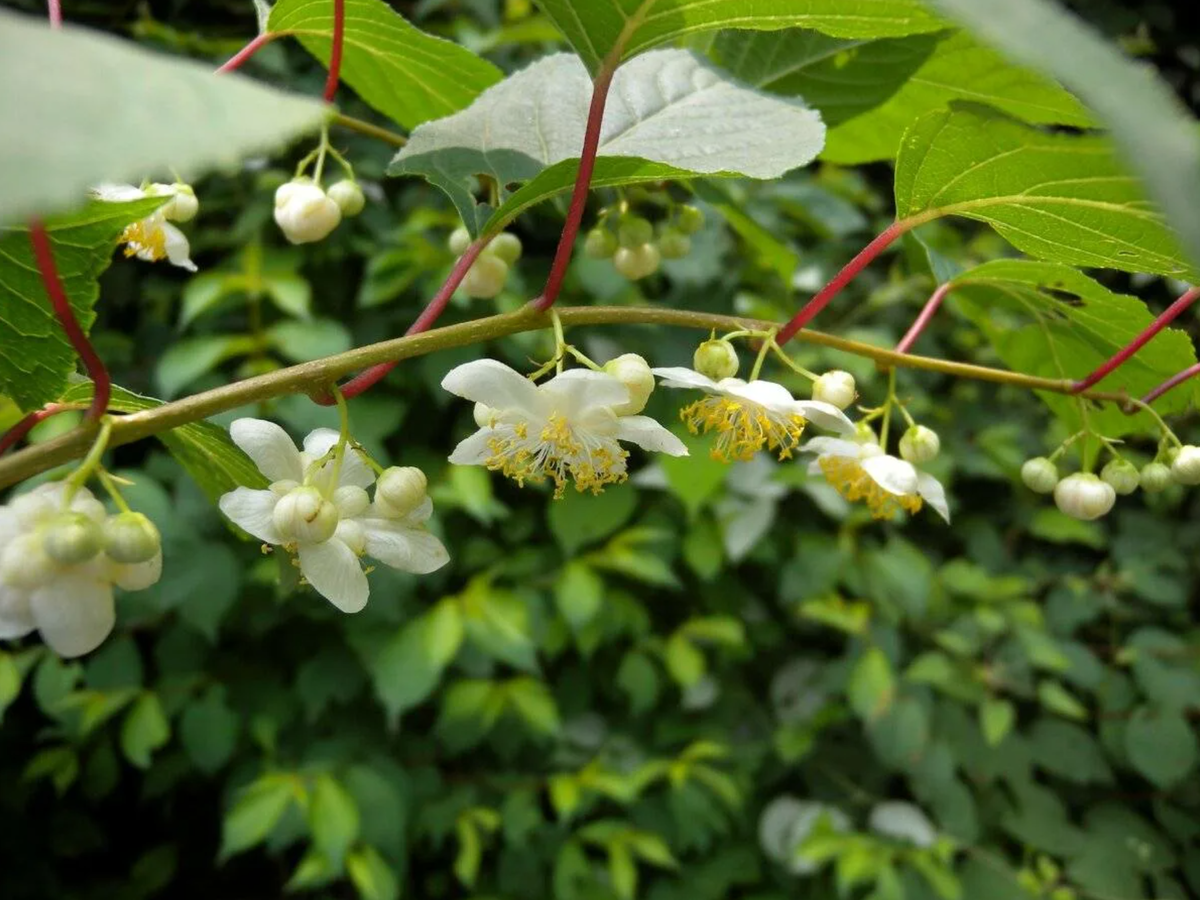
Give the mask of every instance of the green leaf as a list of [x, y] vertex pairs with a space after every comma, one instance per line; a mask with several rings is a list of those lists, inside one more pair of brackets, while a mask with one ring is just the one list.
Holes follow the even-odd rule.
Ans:
[[180, 737], [183, 748], [197, 768], [208, 774], [216, 772], [226, 764], [232, 756], [236, 745], [239, 723], [239, 718], [226, 704], [223, 687], [215, 686], [207, 691], [203, 698], [188, 705], [179, 722]]
[[2, 723], [4, 714], [8, 707], [19, 694], [22, 682], [22, 674], [15, 661], [12, 654], [5, 652], [0, 652], [0, 723]]
[[[951, 296], [991, 341], [1002, 360], [1015, 371], [1058, 379], [1083, 377], [1126, 345], [1153, 321], [1153, 315], [1139, 298], [1113, 292], [1066, 265], [1025, 260], [995, 260], [957, 275]], [[1140, 352], [1096, 386], [1103, 390], [1125, 390], [1137, 397], [1197, 360], [1190, 337], [1184, 331], [1166, 328]], [[1156, 427], [1149, 415], [1128, 416], [1116, 408], [1088, 411], [1091, 425], [1110, 437]], [[1046, 405], [1072, 429], [1081, 427], [1079, 401], [1063, 395], [1040, 394]], [[1181, 412], [1200, 399], [1194, 384], [1165, 396], [1158, 404], [1161, 412]]]
[[707, 667], [704, 655], [695, 646], [682, 631], [677, 631], [667, 641], [664, 648], [664, 661], [669, 673], [679, 686], [684, 689], [692, 687], [704, 676]]
[[574, 555], [582, 548], [612, 534], [630, 519], [637, 507], [637, 493], [631, 486], [624, 485], [609, 488], [597, 496], [571, 491], [548, 505], [547, 520], [551, 532], [567, 555]]
[[322, 773], [316, 777], [307, 816], [314, 846], [330, 863], [335, 870], [340, 868], [348, 850], [358, 837], [359, 827], [359, 811], [353, 798], [340, 783], [328, 774]]
[[[498, 68], [458, 44], [419, 31], [383, 0], [344, 0], [343, 58], [339, 76], [368, 104], [408, 130], [426, 121], [449, 115], [467, 106], [482, 90], [504, 77]], [[292, 35], [327, 67], [332, 43], [333, 5], [325, 0], [279, 0], [271, 10], [267, 31]]]
[[394, 871], [374, 847], [366, 846], [352, 851], [347, 858], [346, 866], [350, 879], [362, 900], [397, 900], [400, 896], [400, 884]]
[[1130, 761], [1136, 770], [1160, 788], [1166, 789], [1175, 786], [1192, 771], [1197, 761], [1198, 749], [1196, 736], [1181, 713], [1156, 710], [1143, 706], [1136, 709], [1126, 724], [1124, 745]]
[[[267, 487], [267, 480], [243, 451], [233, 443], [226, 430], [207, 422], [194, 422], [157, 434], [158, 438], [214, 502], [222, 494], [240, 486], [261, 489]], [[114, 385], [109, 409], [119, 412], [135, 412], [156, 408], [163, 405], [162, 401], [136, 394]], [[59, 397], [63, 402], [87, 403], [92, 397], [92, 384], [88, 382], [72, 385]]]
[[550, 736], [557, 735], [562, 727], [557, 706], [553, 696], [546, 684], [533, 678], [517, 678], [508, 683], [505, 689], [507, 698], [518, 714], [530, 728], [536, 732]]
[[122, 750], [129, 761], [139, 768], [145, 769], [149, 767], [152, 753], [166, 744], [170, 737], [170, 726], [157, 694], [147, 692], [141, 695], [126, 715], [121, 727], [120, 740]]
[[1200, 195], [1200, 129], [1171, 86], [1163, 81], [1144, 62], [1128, 58], [1075, 16], [1044, 0], [1005, 0], [1003, 4], [987, 0], [936, 0], [936, 5], [971, 29], [981, 40], [1058, 79], [1081, 98], [1109, 128], [1124, 157], [1145, 181], [1150, 194], [1167, 213], [1176, 231], [1182, 236], [1193, 264], [1200, 264], [1200, 209], [1194, 199]]
[[[814, 159], [824, 143], [824, 128], [818, 115], [798, 100], [766, 94], [737, 82], [699, 56], [680, 50], [661, 50], [631, 62], [616, 72], [597, 155], [658, 163], [684, 173], [739, 174], [762, 179], [775, 178]], [[488, 90], [464, 112], [418, 127], [390, 165], [389, 175], [421, 175], [449, 195], [470, 231], [477, 231], [490, 208], [477, 208], [474, 193], [479, 175], [495, 184], [503, 204], [515, 183], [530, 181], [550, 167], [579, 157], [592, 85], [577, 56], [557, 54], [538, 61]], [[692, 138], [696, 121], [704, 121], [703, 141]]]
[[885, 713], [892, 704], [895, 694], [895, 679], [891, 665], [885, 653], [877, 647], [870, 647], [860, 658], [852, 669], [847, 686], [847, 695], [852, 709], [863, 719], [868, 721], [876, 719]]
[[377, 695], [392, 719], [424, 701], [435, 689], [445, 669], [457, 653], [464, 636], [463, 617], [456, 602], [447, 600], [441, 602], [423, 616], [402, 628], [383, 648], [370, 666]]
[[0, 11], [0, 84], [23, 84], [21, 91], [13, 93], [0, 114], [0, 132], [7, 136], [0, 149], [0, 195], [5, 199], [0, 221], [11, 221], [80, 203], [88, 188], [105, 181], [140, 182], [144, 177], [166, 176], [173, 168], [193, 178], [206, 169], [233, 164], [243, 156], [279, 148], [298, 135], [316, 130], [329, 113], [325, 105], [313, 99], [288, 94], [234, 74], [214, 77], [210, 66], [151, 52], [132, 43], [76, 27], [52, 30], [41, 20]]
[[789, 96], [801, 96], [820, 113], [830, 130], [822, 158], [845, 165], [895, 158], [904, 132], [920, 115], [945, 107], [951, 100], [969, 100], [986, 104], [1027, 122], [1087, 127], [1092, 123], [1089, 114], [1073, 96], [1042, 75], [1007, 62], [1001, 55], [981, 45], [964, 32], [952, 31], [878, 40], [841, 40], [812, 31], [726, 32], [717, 38], [711, 52], [715, 59], [739, 78], [759, 88]]
[[1149, 204], [1139, 183], [1119, 161], [1112, 143], [1102, 136], [1044, 132], [982, 107], [963, 105], [922, 116], [906, 133], [896, 165], [895, 194], [898, 219], [922, 222], [954, 214], [988, 223], [1016, 247], [1033, 256], [1074, 265], [1154, 273], [1200, 280], [1200, 269], [1184, 262], [1176, 235], [1168, 229], [1161, 214]]
[[1043, 680], [1038, 684], [1037, 691], [1038, 702], [1046, 709], [1067, 718], [1085, 720], [1088, 716], [1087, 708], [1069, 691], [1059, 682], [1052, 680]]
[[295, 786], [290, 778], [280, 775], [264, 775], [241, 792], [223, 820], [221, 847], [219, 857], [225, 859], [261, 842], [274, 830], [295, 795]]
[[589, 623], [601, 609], [604, 597], [604, 583], [602, 578], [589, 566], [583, 562], [572, 560], [563, 567], [555, 584], [555, 600], [557, 608], [572, 630], [577, 632]]
[[293, 362], [304, 362], [343, 352], [351, 348], [353, 343], [349, 331], [341, 323], [327, 319], [290, 320], [277, 323], [266, 330], [266, 339], [281, 355]]
[[990, 697], [979, 706], [979, 716], [980, 726], [985, 739], [989, 746], [996, 746], [1001, 743], [1011, 730], [1016, 718], [1016, 710], [1012, 702], [1002, 698]]
[[[66, 386], [68, 375], [75, 370], [77, 357], [54, 314], [35, 260], [27, 229], [4, 228], [0, 230], [0, 394], [6, 395], [24, 409], [33, 409], [55, 399]], [[126, 203], [92, 202], [79, 211], [49, 219], [44, 223], [53, 251], [57, 271], [77, 321], [86, 333], [95, 319], [93, 309], [99, 295], [98, 278], [108, 268], [117, 239], [125, 227], [153, 212], [163, 202], [160, 197]], [[0, 27], [5, 21], [0, 13]]]
[[523, 601], [515, 594], [501, 590], [481, 581], [464, 591], [462, 616], [466, 634], [473, 644], [489, 656], [527, 672], [537, 672], [537, 647], [530, 632], [528, 609]]
[[658, 672], [648, 656], [638, 651], [629, 651], [624, 657], [616, 674], [616, 684], [628, 696], [631, 712], [636, 716], [651, 709], [657, 701], [660, 689]]
[[690, 35], [725, 28], [772, 30], [787, 28], [809, 28], [839, 37], [863, 38], [904, 35], [932, 31], [944, 27], [919, 0], [538, 0], [538, 4], [565, 36], [593, 73], [607, 56], [616, 50], [619, 60], [627, 59], [649, 48]]
[[251, 352], [256, 348], [256, 341], [247, 335], [210, 335], [181, 340], [170, 344], [159, 359], [155, 369], [155, 381], [158, 392], [168, 399], [175, 396], [191, 383], [212, 371], [225, 360]]

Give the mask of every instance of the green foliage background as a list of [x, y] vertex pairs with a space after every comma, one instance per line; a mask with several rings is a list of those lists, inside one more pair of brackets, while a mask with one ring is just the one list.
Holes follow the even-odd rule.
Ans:
[[[694, 441], [690, 460], [642, 461], [632, 484], [560, 502], [443, 461], [471, 425], [470, 409], [437, 389], [441, 376], [475, 349], [412, 360], [352, 406], [355, 436], [381, 458], [426, 469], [452, 565], [422, 580], [376, 570], [368, 609], [348, 618], [295, 584], [291, 567], [234, 537], [202, 490], [172, 458], [146, 443], [117, 451], [132, 503], [161, 526], [167, 563], [160, 585], [120, 600], [118, 632], [94, 655], [65, 665], [35, 645], [0, 650], [0, 894], [7, 898], [269, 897], [294, 889], [319, 896], [697, 900], [804, 898], [1185, 898], [1200, 894], [1200, 797], [1196, 779], [1200, 649], [1193, 619], [1197, 501], [1178, 488], [1123, 504], [1100, 524], [1071, 521], [1018, 485], [1019, 464], [1065, 436], [1032, 394], [904, 372], [900, 388], [913, 413], [943, 436], [936, 473], [951, 486], [953, 528], [925, 513], [903, 526], [877, 524], [788, 461], [722, 468]], [[165, 398], [400, 333], [453, 263], [443, 244], [458, 215], [431, 186], [383, 180], [390, 151], [342, 131], [336, 138], [374, 193], [365, 213], [304, 253], [285, 247], [271, 220], [270, 192], [289, 175], [288, 160], [264, 161], [197, 186], [203, 213], [190, 235], [200, 277], [123, 262], [104, 273], [95, 342], [122, 387]], [[892, 218], [891, 172], [883, 166], [847, 170], [823, 165], [774, 183], [696, 187], [710, 220], [692, 255], [634, 287], [601, 262], [575, 261], [564, 302], [652, 303], [781, 319]], [[925, 248], [907, 239], [821, 318], [822, 329], [883, 345], [893, 344], [933, 285]], [[249, 4], [177, 2], [133, 18], [80, 2], [72, 16], [175, 52], [219, 60], [254, 30]], [[398, 4], [426, 29], [462, 40], [507, 70], [549, 49], [554, 33], [514, 2]], [[641, 328], [592, 330], [570, 336], [596, 358], [637, 351], [663, 366], [687, 362], [697, 335]], [[515, 226], [527, 249], [497, 306], [513, 310], [542, 284], [563, 211], [546, 204]], [[1178, 38], [1166, 4], [1078, 4], [1114, 34], [1166, 47]], [[964, 306], [951, 302], [917, 348], [929, 354], [1001, 365]], [[931, 225], [923, 239], [962, 266], [1013, 254], [982, 225]], [[299, 49], [278, 43], [257, 57], [254, 73], [317, 94], [325, 74]], [[336, 415], [297, 396], [235, 414], [276, 417], [298, 436]], [[804, 366], [850, 368], [869, 402], [884, 382], [864, 361], [804, 348]], [[517, 367], [551, 352], [549, 336], [533, 333], [487, 348]], [[794, 292], [784, 288], [775, 241], [799, 257]], [[1163, 54], [1164, 70], [1187, 95], [1195, 71]], [[680, 398], [659, 390], [649, 411], [671, 422]], [[484, 314], [488, 304], [456, 299], [446, 322]], [[1172, 283], [1136, 283], [1155, 303], [1172, 295]], [[730, 208], [760, 224], [765, 234], [725, 224]], [[1114, 276], [1105, 285], [1128, 293], [1130, 277]], [[69, 426], [55, 419], [39, 438]]]

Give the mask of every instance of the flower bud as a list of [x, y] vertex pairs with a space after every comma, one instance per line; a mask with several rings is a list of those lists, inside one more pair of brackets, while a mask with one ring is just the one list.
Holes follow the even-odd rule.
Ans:
[[690, 205], [684, 205], [678, 210], [677, 219], [677, 226], [684, 235], [692, 235], [700, 231], [704, 227], [705, 219], [704, 213], [697, 207]]
[[365, 197], [361, 188], [354, 180], [344, 179], [330, 186], [327, 193], [328, 197], [337, 205], [343, 217], [352, 217], [361, 213], [365, 206]]
[[630, 401], [611, 407], [617, 415], [636, 415], [644, 409], [655, 386], [655, 379], [647, 362], [637, 354], [627, 353], [607, 362], [603, 367], [604, 371], [618, 379], [629, 389]]
[[840, 370], [833, 370], [823, 374], [813, 383], [812, 396], [814, 400], [830, 403], [840, 409], [846, 409], [857, 397], [855, 378], [850, 373]]
[[865, 445], [878, 445], [878, 437], [873, 427], [868, 422], [860, 421], [855, 424], [854, 440], [858, 443]]
[[1138, 470], [1133, 464], [1125, 460], [1113, 459], [1104, 466], [1101, 472], [1102, 480], [1111, 485], [1118, 495], [1130, 495], [1138, 488], [1140, 481]]
[[658, 270], [661, 260], [661, 255], [657, 247], [650, 242], [630, 248], [623, 246], [618, 249], [613, 256], [613, 264], [618, 273], [632, 281], [636, 281], [653, 274]]
[[193, 189], [190, 185], [180, 183], [172, 184], [154, 183], [146, 190], [147, 196], [169, 196], [173, 198], [158, 209], [166, 219], [174, 222], [185, 223], [192, 220], [198, 212], [198, 202]]
[[1072, 517], [1083, 520], [1094, 520], [1108, 513], [1115, 503], [1116, 493], [1113, 487], [1094, 474], [1081, 472], [1072, 474], [1061, 480], [1054, 489], [1054, 496], [1056, 504], [1061, 511]]
[[648, 244], [652, 241], [654, 234], [653, 227], [649, 221], [639, 216], [626, 216], [620, 223], [618, 229], [618, 239], [621, 247], [634, 248]]
[[60, 514], [46, 524], [42, 533], [42, 540], [44, 551], [49, 558], [62, 565], [74, 565], [86, 562], [94, 558], [102, 549], [103, 537], [99, 525], [92, 519], [82, 513], [68, 511]]
[[1165, 490], [1174, 483], [1170, 467], [1160, 462], [1151, 462], [1142, 468], [1140, 475], [1140, 485], [1143, 490], [1149, 493], [1157, 493]]
[[473, 408], [473, 418], [478, 428], [490, 428], [494, 427], [498, 414], [497, 410], [482, 403], [476, 402]]
[[682, 259], [690, 254], [692, 247], [691, 239], [675, 228], [667, 228], [658, 237], [658, 248], [662, 257], [666, 259]]
[[159, 531], [150, 519], [143, 514], [135, 512], [123, 512], [108, 519], [103, 526], [104, 550], [108, 557], [116, 562], [124, 564], [142, 563], [154, 558], [161, 550], [161, 539]]
[[425, 499], [427, 488], [427, 479], [422, 470], [414, 467], [393, 467], [388, 468], [380, 475], [376, 487], [375, 496], [376, 504], [390, 517], [401, 517], [415, 510]]
[[1193, 445], [1186, 445], [1179, 448], [1171, 464], [1171, 473], [1175, 481], [1182, 485], [1193, 485], [1200, 484], [1200, 448]]
[[277, 501], [273, 511], [273, 522], [286, 542], [319, 543], [329, 539], [337, 528], [339, 515], [336, 507], [322, 495], [316, 487], [302, 486], [291, 491]]
[[457, 256], [461, 256], [468, 248], [472, 242], [470, 233], [465, 226], [460, 226], [451, 233], [448, 239], [447, 245], [450, 251]]
[[1059, 474], [1056, 466], [1053, 461], [1045, 457], [1037, 457], [1026, 461], [1021, 468], [1021, 478], [1027, 488], [1039, 494], [1048, 494], [1054, 491], [1059, 482]]
[[360, 516], [367, 510], [370, 504], [370, 499], [365, 489], [356, 485], [343, 485], [333, 490], [332, 501], [342, 519]]
[[336, 228], [341, 219], [341, 209], [318, 185], [293, 181], [280, 186], [275, 195], [275, 220], [290, 243], [297, 244], [315, 242], [324, 238]]
[[0, 552], [0, 586], [10, 586], [18, 590], [27, 591], [33, 590], [40, 586], [54, 574], [57, 564], [46, 553], [39, 533], [22, 533], [13, 538]]
[[516, 263], [522, 255], [523, 248], [520, 240], [516, 235], [502, 231], [488, 243], [485, 252], [501, 259], [510, 266]]
[[940, 439], [936, 432], [924, 425], [916, 425], [909, 428], [901, 438], [899, 445], [899, 451], [902, 458], [910, 463], [919, 464], [928, 462], [935, 458], [940, 451]]
[[716, 381], [735, 376], [739, 367], [739, 361], [735, 348], [729, 341], [722, 339], [713, 339], [702, 342], [694, 353], [693, 364], [694, 369], [701, 374]]
[[619, 246], [617, 239], [609, 229], [601, 225], [590, 230], [585, 238], [584, 252], [587, 257], [594, 259], [611, 259], [616, 252]]
[[484, 253], [477, 258], [461, 282], [463, 293], [474, 299], [491, 299], [496, 297], [503, 289], [507, 280], [508, 266], [502, 258]]

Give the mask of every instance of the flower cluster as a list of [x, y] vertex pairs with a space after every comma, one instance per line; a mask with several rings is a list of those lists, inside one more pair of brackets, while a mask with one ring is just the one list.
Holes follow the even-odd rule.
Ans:
[[[220, 497], [219, 507], [226, 516], [245, 531], [269, 545], [278, 546], [293, 556], [306, 582], [343, 612], [358, 612], [366, 605], [370, 588], [360, 559], [367, 555], [395, 569], [424, 575], [443, 566], [450, 559], [443, 544], [424, 527], [433, 510], [423, 473], [419, 469], [394, 467], [379, 471], [378, 482], [367, 456], [333, 429], [318, 429], [308, 434], [300, 451], [278, 424], [245, 417], [232, 422], [230, 435], [271, 483], [267, 489], [240, 487]], [[367, 492], [374, 483], [374, 497]]]
[[334, 184], [327, 191], [317, 182], [305, 176], [299, 176], [276, 189], [274, 201], [274, 218], [287, 240], [294, 245], [321, 241], [337, 228], [343, 218], [358, 215], [365, 206], [365, 197], [359, 185], [351, 179], [345, 179]]
[[111, 632], [115, 622], [114, 586], [132, 592], [156, 584], [162, 571], [161, 541], [157, 529], [143, 514], [126, 511], [111, 516], [87, 488], [73, 486], [69, 481], [42, 485], [0, 507], [0, 638], [17, 638], [37, 630], [49, 646], [64, 658], [82, 655], [96, 648]]
[[[468, 297], [476, 299], [492, 299], [499, 295], [506, 283], [510, 269], [521, 258], [523, 247], [520, 238], [510, 233], [502, 232], [491, 239], [467, 272], [461, 283], [461, 290]], [[466, 252], [472, 243], [470, 234], [465, 227], [459, 227], [448, 238], [448, 248], [459, 258]]]
[[695, 206], [685, 205], [674, 209], [668, 218], [660, 222], [657, 227], [645, 218], [625, 210], [610, 218], [608, 210], [602, 211], [600, 222], [585, 236], [584, 253], [592, 259], [610, 259], [619, 274], [632, 281], [640, 280], [657, 272], [663, 259], [681, 259], [691, 252], [691, 237], [704, 227], [704, 213]]

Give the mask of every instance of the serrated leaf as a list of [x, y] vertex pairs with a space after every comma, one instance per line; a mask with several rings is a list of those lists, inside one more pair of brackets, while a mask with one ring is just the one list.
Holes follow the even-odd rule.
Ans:
[[[680, 50], [662, 50], [647, 54], [617, 71], [605, 113], [598, 153], [600, 157], [625, 157], [662, 164], [680, 172], [707, 174], [740, 174], [758, 178], [774, 178], [811, 161], [823, 146], [824, 128], [818, 115], [799, 100], [768, 95], [737, 82], [696, 54]], [[473, 193], [476, 176], [485, 176], [495, 184], [502, 203], [509, 199], [512, 184], [530, 181], [550, 167], [577, 158], [582, 146], [592, 84], [576, 56], [558, 54], [542, 59], [484, 92], [466, 111], [417, 128], [387, 170], [393, 175], [420, 175], [448, 193], [470, 230], [477, 230], [489, 209], [477, 207]], [[703, 133], [695, 133], [695, 122], [704, 121]]]
[[1092, 117], [1072, 95], [1042, 75], [1013, 64], [960, 30], [875, 40], [842, 40], [811, 31], [790, 30], [778, 32], [726, 32], [717, 38], [711, 52], [716, 60], [740, 79], [771, 92], [802, 97], [821, 113], [830, 131], [821, 158], [842, 164], [856, 164], [895, 157], [905, 130], [918, 117], [958, 99], [984, 103], [1030, 123], [1090, 127]]
[[216, 78], [207, 65], [153, 53], [127, 41], [69, 25], [61, 30], [48, 29], [43, 20], [0, 12], [0, 83], [24, 85], [9, 96], [0, 113], [0, 132], [6, 136], [0, 148], [0, 196], [5, 198], [0, 221], [10, 221], [79, 203], [89, 187], [105, 181], [140, 182], [144, 177], [165, 176], [174, 168], [192, 178], [210, 168], [235, 164], [242, 156], [280, 147], [295, 136], [316, 130], [329, 113], [325, 105], [314, 99], [291, 95], [232, 73]]
[[[1137, 297], [1115, 293], [1066, 265], [1024, 260], [996, 260], [969, 270], [956, 277], [951, 295], [992, 342], [1001, 359], [1014, 370], [1052, 378], [1082, 378], [1133, 340], [1155, 317]], [[1146, 348], [1097, 385], [1098, 390], [1125, 390], [1137, 397], [1196, 361], [1193, 345], [1186, 332], [1168, 328], [1155, 337]], [[1107, 436], [1115, 436], [1156, 427], [1148, 415], [1128, 416], [1118, 409], [1089, 410], [1089, 422]], [[1047, 405], [1073, 429], [1081, 427], [1079, 400], [1063, 395], [1040, 394]], [[1162, 412], [1177, 412], [1189, 407], [1197, 400], [1196, 386], [1188, 386], [1164, 397], [1158, 406]]]
[[[22, 228], [0, 228], [0, 394], [7, 395], [24, 409], [33, 409], [57, 398], [66, 385], [68, 375], [75, 371], [77, 357], [53, 312], [34, 257], [28, 231]], [[161, 197], [122, 203], [103, 203], [95, 200], [76, 212], [51, 218], [44, 222], [55, 260], [55, 266], [77, 321], [86, 334], [95, 318], [93, 308], [99, 296], [98, 277], [109, 267], [116, 241], [125, 227], [153, 212], [163, 203]], [[0, 28], [5, 21], [0, 13]]]
[[986, 222], [1019, 249], [1035, 257], [1074, 265], [1153, 273], [1200, 280], [1200, 270], [1184, 261], [1176, 235], [1169, 230], [1161, 213], [1151, 206], [1139, 182], [1117, 158], [1113, 143], [1103, 136], [1044, 132], [982, 107], [959, 105], [923, 116], [906, 132], [896, 164], [895, 195], [898, 219], [922, 222], [953, 214]]
[[[339, 75], [367, 104], [409, 130], [426, 121], [446, 116], [466, 107], [482, 90], [504, 77], [497, 67], [458, 44], [420, 31], [383, 0], [344, 0], [343, 58]], [[333, 5], [325, 0], [279, 0], [271, 11], [266, 29], [273, 33], [294, 35], [323, 65], [328, 65], [332, 40]]]
[[772, 30], [787, 28], [809, 28], [839, 37], [872, 37], [895, 36], [932, 31], [944, 27], [919, 0], [538, 0], [538, 4], [564, 35], [592, 72], [615, 48], [623, 60], [654, 46], [698, 33], [725, 28]]
[[[216, 500], [222, 494], [240, 486], [261, 489], [267, 487], [267, 481], [247, 455], [234, 444], [225, 430], [209, 422], [193, 422], [156, 435], [211, 499]], [[135, 412], [157, 408], [163, 402], [113, 386], [109, 409], [119, 412]], [[59, 397], [63, 402], [87, 403], [92, 397], [92, 384], [88, 382], [72, 385]]]

